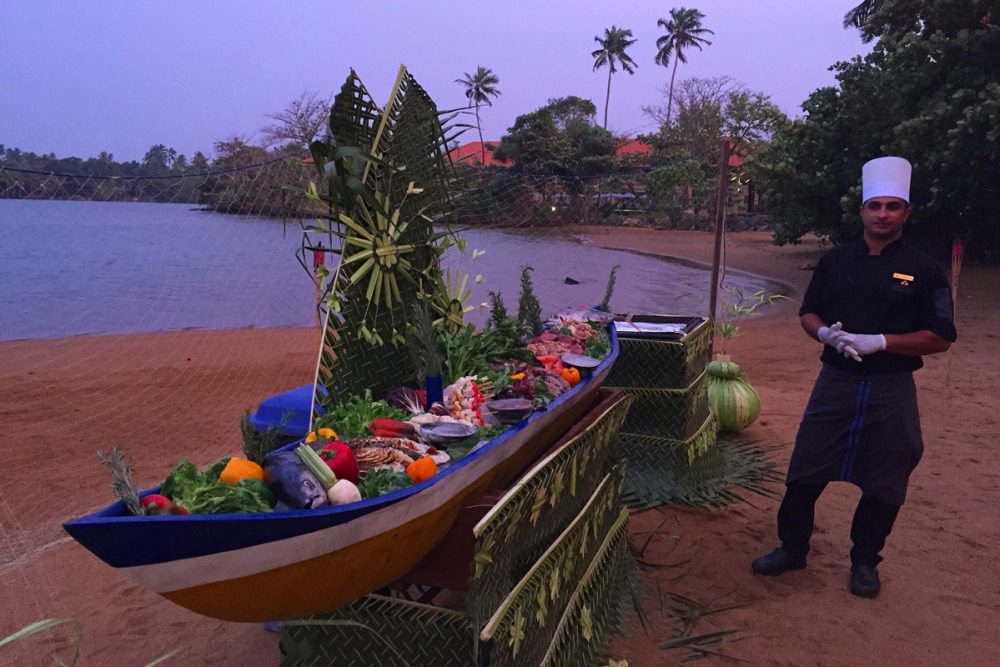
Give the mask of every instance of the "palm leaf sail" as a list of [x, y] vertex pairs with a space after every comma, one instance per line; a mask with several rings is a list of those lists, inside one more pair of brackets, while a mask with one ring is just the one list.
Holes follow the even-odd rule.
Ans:
[[437, 108], [405, 67], [401, 67], [385, 110], [379, 109], [353, 70], [332, 104], [327, 138], [312, 145], [313, 160], [324, 181], [325, 194], [311, 193], [327, 210], [316, 213], [324, 222], [315, 230], [333, 233], [341, 239], [341, 262], [328, 288], [322, 345], [317, 364], [316, 385], [327, 391], [314, 391], [314, 407], [325, 408], [368, 389], [378, 396], [417, 377], [404, 342], [412, 303], [434, 297], [442, 283], [439, 259], [447, 244], [438, 242], [451, 231], [435, 232], [434, 223], [446, 223], [454, 175], [447, 154], [448, 129]]

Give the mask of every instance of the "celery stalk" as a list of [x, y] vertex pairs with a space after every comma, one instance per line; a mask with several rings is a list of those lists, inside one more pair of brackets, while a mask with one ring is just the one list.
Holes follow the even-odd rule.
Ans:
[[333, 472], [312, 448], [308, 444], [304, 444], [296, 448], [295, 452], [299, 457], [307, 468], [318, 480], [326, 491], [336, 483], [337, 479]]

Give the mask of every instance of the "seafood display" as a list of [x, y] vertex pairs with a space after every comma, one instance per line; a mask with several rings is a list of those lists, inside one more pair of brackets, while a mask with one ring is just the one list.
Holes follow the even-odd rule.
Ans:
[[[519, 337], [520, 353], [486, 359], [469, 373], [449, 380], [443, 402], [424, 407], [420, 388], [401, 387], [380, 400], [367, 393], [342, 402], [318, 419], [305, 439], [268, 452], [245, 446], [241, 456], [227, 456], [201, 470], [188, 460], [179, 464], [159, 487], [135, 493], [138, 503], [121, 500], [94, 514], [67, 522], [63, 527], [84, 547], [143, 586], [199, 614], [230, 621], [260, 621], [302, 617], [352, 601], [399, 578], [431, 551], [449, 530], [466, 499], [476, 492], [505, 488], [585, 412], [618, 355], [614, 330], [596, 324], [570, 330], [562, 319], [559, 329], [546, 329], [535, 342], [556, 342], [567, 335], [601, 356], [600, 365], [586, 377], [572, 376], [556, 354], [531, 354], [531, 339]], [[516, 410], [492, 412], [489, 403], [513, 399]]]

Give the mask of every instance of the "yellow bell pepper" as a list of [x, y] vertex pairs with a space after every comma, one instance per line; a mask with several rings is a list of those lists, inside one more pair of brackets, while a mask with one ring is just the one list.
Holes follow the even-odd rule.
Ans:
[[305, 441], [306, 444], [314, 442], [319, 438], [322, 438], [332, 440], [337, 440], [338, 436], [334, 430], [330, 428], [321, 428], [316, 431], [312, 431], [306, 436]]
[[219, 482], [224, 484], [235, 485], [239, 483], [242, 479], [251, 479], [264, 480], [264, 469], [259, 465], [249, 460], [237, 457], [232, 457], [219, 476]]
[[561, 373], [561, 377], [567, 381], [571, 386], [575, 386], [579, 382], [581, 378], [579, 370], [574, 367], [565, 367]]

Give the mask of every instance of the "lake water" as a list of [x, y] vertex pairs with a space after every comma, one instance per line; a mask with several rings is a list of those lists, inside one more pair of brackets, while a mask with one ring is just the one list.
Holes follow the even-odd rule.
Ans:
[[[315, 286], [296, 258], [303, 236], [298, 224], [194, 210], [186, 204], [12, 200], [0, 200], [0, 340], [9, 340], [191, 329], [309, 326], [315, 322]], [[486, 301], [488, 290], [501, 291], [509, 312], [516, 312], [521, 265], [532, 265], [535, 291], [546, 314], [563, 307], [600, 303], [611, 266], [621, 265], [611, 306], [615, 312], [660, 313], [695, 316], [707, 313], [709, 272], [657, 258], [592, 247], [559, 232], [490, 229], [466, 231], [467, 253], [449, 250], [444, 266], [485, 277], [482, 285], [473, 285], [472, 306]], [[752, 291], [766, 286], [764, 281], [728, 273], [727, 284]], [[483, 321], [488, 313], [479, 308], [468, 316], [475, 322]], [[333, 270], [336, 255], [327, 254], [327, 265]], [[472, 249], [486, 252], [473, 262]], [[566, 277], [579, 283], [566, 285]]]

